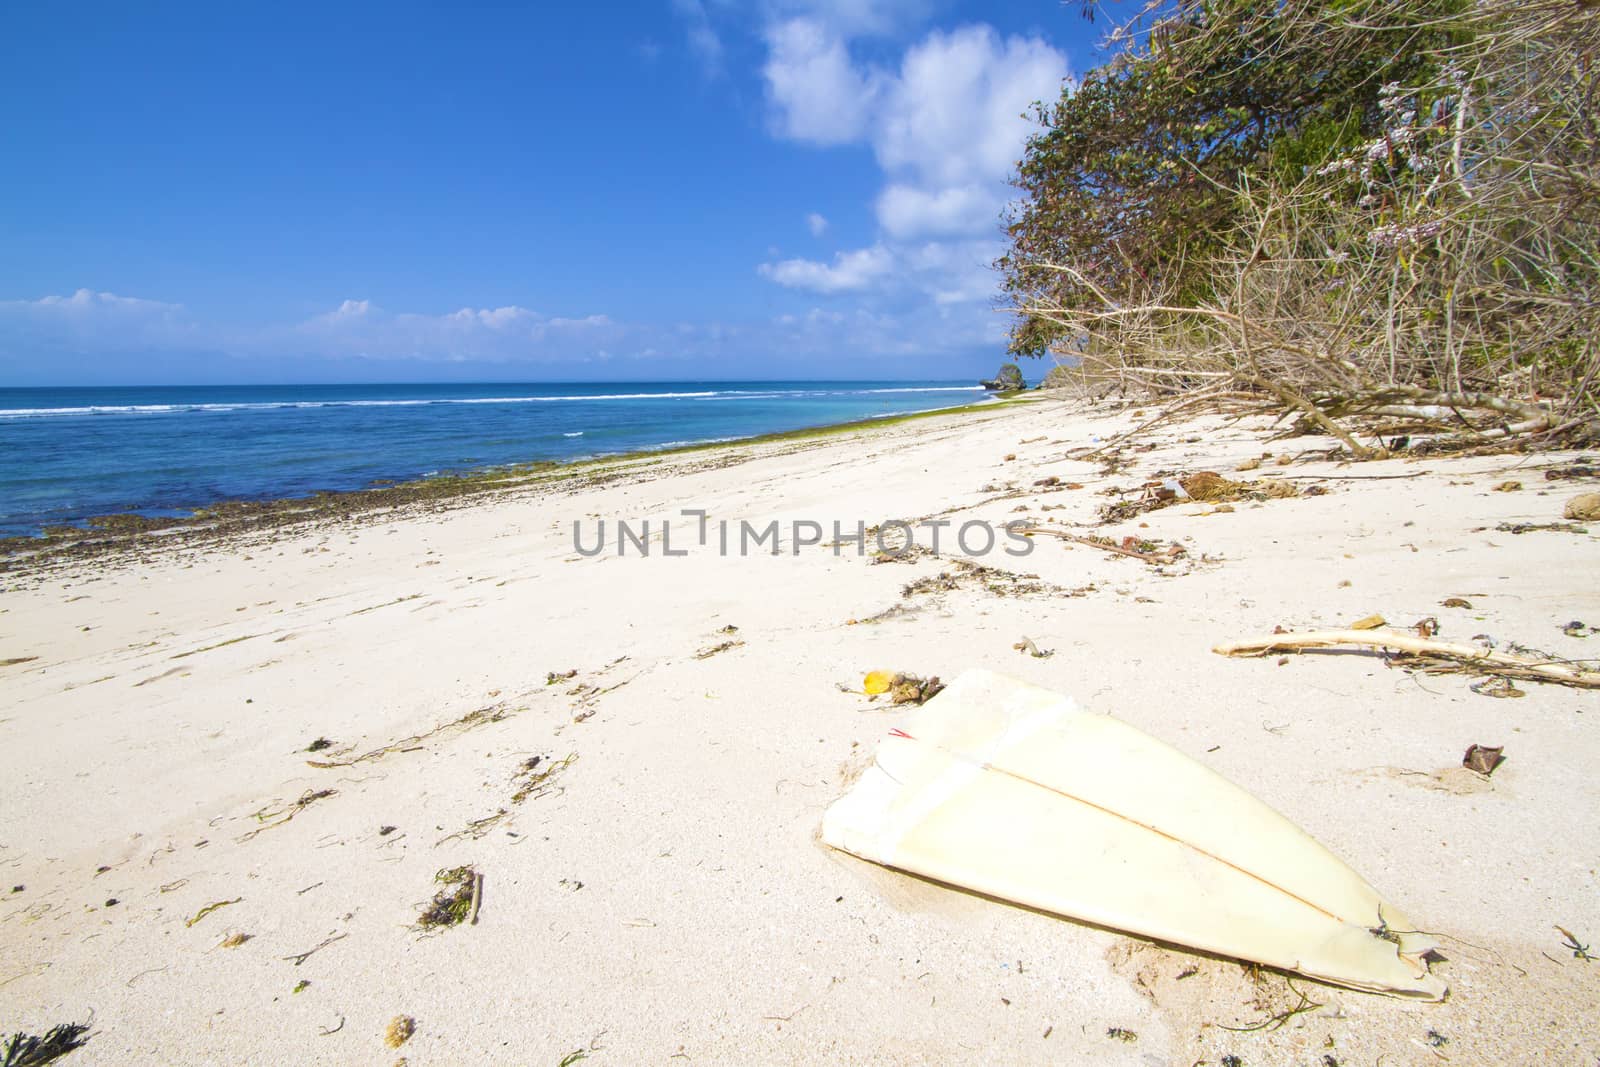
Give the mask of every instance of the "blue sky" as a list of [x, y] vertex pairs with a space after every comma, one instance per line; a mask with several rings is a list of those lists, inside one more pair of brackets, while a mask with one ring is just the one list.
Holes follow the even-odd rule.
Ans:
[[1004, 353], [990, 260], [1001, 250], [998, 217], [1027, 128], [1018, 113], [1097, 61], [1101, 26], [1084, 22], [1075, 3], [940, 3], [933, 0], [668, 0], [606, 4], [60, 4], [11, 0], [0, 20], [0, 385], [432, 380], [577, 380], [745, 377], [964, 377], [992, 372]]

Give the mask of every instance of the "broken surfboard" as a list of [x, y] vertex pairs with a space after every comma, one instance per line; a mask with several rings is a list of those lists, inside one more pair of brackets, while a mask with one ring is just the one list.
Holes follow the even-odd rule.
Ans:
[[1018, 904], [1171, 943], [1293, 971], [1330, 983], [1385, 994], [1439, 1001], [1448, 991], [1427, 965], [1435, 943], [1351, 869], [1298, 827], [1240, 788], [1160, 741], [1110, 717], [1083, 711], [1065, 696], [985, 671], [968, 671], [881, 742], [875, 764], [825, 813], [821, 835], [827, 844], [865, 859]]

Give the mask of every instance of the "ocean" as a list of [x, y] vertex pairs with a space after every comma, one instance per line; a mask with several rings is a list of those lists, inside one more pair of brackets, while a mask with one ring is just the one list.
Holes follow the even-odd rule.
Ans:
[[364, 488], [379, 480], [399, 481], [476, 468], [543, 460], [559, 461], [744, 437], [967, 404], [984, 399], [982, 387], [962, 382], [672, 382], [668, 383], [0, 388], [0, 536], [35, 534], [46, 525], [79, 523], [91, 516], [120, 513], [175, 515], [230, 499], [262, 500]]

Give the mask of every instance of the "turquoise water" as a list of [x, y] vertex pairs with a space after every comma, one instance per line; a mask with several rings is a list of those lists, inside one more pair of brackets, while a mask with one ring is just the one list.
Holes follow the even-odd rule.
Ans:
[[984, 399], [981, 387], [961, 382], [752, 382], [73, 388], [0, 389], [0, 535], [15, 535], [108, 513], [179, 514], [224, 500], [284, 498], [500, 464], [576, 458], [742, 437], [965, 404]]

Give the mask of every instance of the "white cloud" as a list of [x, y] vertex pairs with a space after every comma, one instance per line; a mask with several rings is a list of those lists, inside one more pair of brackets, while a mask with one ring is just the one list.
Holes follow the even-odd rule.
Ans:
[[[879, 264], [895, 264], [911, 286], [939, 305], [981, 301], [993, 295], [996, 286], [986, 264], [1002, 251], [997, 243], [1001, 215], [1010, 193], [1007, 183], [1032, 128], [1024, 113], [1033, 101], [1055, 99], [1069, 73], [1066, 57], [1039, 37], [1002, 36], [986, 24], [928, 33], [906, 50], [895, 67], [877, 66], [851, 55], [850, 35], [861, 31], [869, 5], [805, 2], [806, 17], [791, 17], [768, 27], [769, 58], [764, 69], [772, 128], [780, 137], [820, 145], [855, 143], [870, 146], [885, 178], [873, 208], [883, 237], [876, 246]], [[761, 273], [780, 284], [822, 292], [854, 291], [883, 280], [887, 266], [872, 276], [804, 259], [764, 265]], [[980, 267], [973, 264], [979, 252], [988, 257]]]
[[776, 20], [797, 17], [811, 18], [830, 27], [842, 37], [874, 36], [889, 34], [926, 17], [933, 5], [927, 0], [769, 0], [768, 9]]
[[892, 237], [907, 238], [926, 235], [949, 235], [970, 234], [995, 227], [1005, 200], [991, 185], [972, 184], [928, 190], [916, 186], [895, 183], [888, 186], [881, 192], [876, 203], [876, 215], [880, 224]]
[[[517, 305], [460, 308], [446, 313], [390, 312], [371, 300], [347, 299], [304, 321], [248, 329], [192, 319], [180, 305], [87, 291], [35, 300], [0, 300], [0, 380], [210, 381], [297, 377], [301, 380], [352, 380], [372, 375], [409, 380], [419, 374], [493, 376], [498, 373], [634, 378], [747, 374], [750, 352], [761, 352], [766, 370], [776, 376], [843, 372], [865, 359], [884, 377], [969, 373], [971, 352], [1003, 344], [999, 316], [973, 315], [959, 304], [901, 309], [814, 307], [760, 321], [620, 322], [602, 314], [572, 317], [551, 316]], [[764, 268], [783, 283], [826, 292], [856, 291], [889, 277], [895, 262], [887, 250], [876, 246], [840, 255], [830, 264], [796, 260]], [[907, 269], [954, 271], [962, 264], [950, 245], [909, 246]], [[972, 270], [990, 252], [969, 248], [965, 265]]]
[[814, 237], [820, 237], [827, 231], [829, 224], [827, 219], [818, 212], [810, 212], [806, 218], [807, 227]]
[[941, 189], [978, 181], [1001, 182], [1009, 175], [1020, 155], [1031, 124], [1022, 114], [1032, 101], [1054, 99], [1068, 73], [1065, 57], [1040, 39], [1013, 37], [1004, 40], [989, 26], [972, 26], [948, 33], [934, 32], [906, 53], [874, 136], [874, 148], [885, 171], [910, 176], [929, 188]]
[[769, 58], [764, 69], [773, 126], [780, 136], [822, 144], [869, 142], [884, 172], [901, 187], [914, 187], [930, 197], [980, 184], [1003, 185], [1019, 157], [1032, 124], [1022, 114], [1033, 101], [1054, 99], [1068, 74], [1065, 56], [1038, 38], [1001, 37], [989, 26], [971, 26], [946, 33], [935, 30], [906, 52], [897, 71], [889, 72], [853, 60], [843, 38], [825, 23], [809, 19], [793, 19], [768, 29]]
[[0, 308], [13, 313], [36, 313], [83, 314], [107, 311], [125, 313], [169, 315], [181, 311], [181, 305], [119, 295], [107, 292], [97, 292], [80, 287], [70, 296], [48, 295], [36, 300], [20, 300], [0, 301]]
[[836, 145], [858, 140], [866, 131], [881, 87], [881, 74], [854, 67], [843, 39], [819, 21], [799, 17], [769, 27], [766, 36], [770, 57], [762, 70], [773, 105], [773, 127], [780, 136], [820, 145]]
[[404, 312], [392, 314], [366, 300], [344, 300], [336, 310], [313, 317], [295, 328], [295, 332], [324, 355], [451, 360], [524, 361], [544, 362], [568, 358], [596, 358], [624, 338], [626, 331], [604, 314], [577, 318], [550, 317], [517, 305], [494, 308], [465, 308], [439, 315]]
[[893, 269], [893, 259], [888, 250], [879, 244], [868, 248], [837, 254], [832, 265], [813, 260], [793, 259], [761, 265], [758, 269], [762, 275], [786, 287], [825, 293], [860, 291], [873, 285]]
[[177, 304], [81, 288], [69, 295], [49, 295], [33, 300], [0, 300], [0, 340], [17, 348], [43, 351], [82, 350], [129, 351], [154, 348], [192, 350], [199, 341], [197, 329], [185, 308]]
[[705, 73], [710, 76], [720, 73], [724, 51], [721, 39], [713, 26], [703, 3], [699, 0], [673, 0], [674, 10], [684, 22], [686, 37], [691, 51], [696, 57]]

